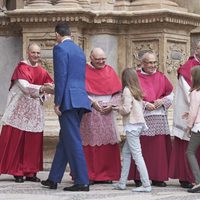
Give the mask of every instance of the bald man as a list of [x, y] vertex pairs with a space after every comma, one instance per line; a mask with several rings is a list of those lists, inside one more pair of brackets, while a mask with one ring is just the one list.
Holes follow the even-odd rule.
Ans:
[[83, 145], [85, 155], [88, 169], [88, 173], [90, 181], [90, 184], [95, 183], [110, 183], [114, 180], [118, 180], [120, 176], [121, 164], [120, 158], [120, 154], [117, 136], [116, 131], [114, 124], [113, 117], [112, 105], [118, 105], [120, 98], [120, 93], [122, 88], [121, 83], [117, 75], [112, 67], [106, 64], [106, 56], [104, 51], [100, 48], [95, 48], [91, 51], [90, 58], [91, 62], [87, 64], [86, 69], [86, 89], [90, 99], [93, 108], [91, 113], [87, 113], [83, 118], [81, 124], [81, 134]]
[[38, 171], [42, 170], [43, 160], [43, 139], [44, 121], [43, 104], [45, 88], [44, 83], [52, 83], [53, 81], [47, 71], [39, 64], [40, 58], [40, 47], [35, 43], [33, 43], [28, 46], [27, 53], [27, 59], [20, 62], [16, 67], [12, 76], [6, 109], [2, 119], [3, 124], [0, 137], [0, 174], [8, 174], [13, 175], [16, 183], [21, 183], [25, 181], [39, 182], [40, 180], [36, 175]]

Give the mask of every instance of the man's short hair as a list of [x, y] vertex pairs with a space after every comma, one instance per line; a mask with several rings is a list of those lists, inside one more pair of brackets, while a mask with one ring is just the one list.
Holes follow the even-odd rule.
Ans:
[[64, 37], [62, 36], [70, 36], [71, 34], [71, 32], [69, 26], [66, 22], [61, 22], [57, 24], [55, 28], [55, 32], [57, 32], [60, 36]]

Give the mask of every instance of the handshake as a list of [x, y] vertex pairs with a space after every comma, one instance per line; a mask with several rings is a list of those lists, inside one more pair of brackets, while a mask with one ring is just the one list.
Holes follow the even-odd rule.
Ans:
[[52, 83], [43, 83], [45, 84], [41, 86], [40, 89], [40, 93], [53, 94], [54, 94], [54, 89], [55, 85]]

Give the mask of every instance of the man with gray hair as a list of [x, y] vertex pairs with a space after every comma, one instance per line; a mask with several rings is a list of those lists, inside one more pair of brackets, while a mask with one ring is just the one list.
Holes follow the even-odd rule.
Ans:
[[[156, 56], [153, 52], [147, 52], [142, 56], [141, 65], [141, 69], [137, 71], [140, 84], [144, 94], [143, 105], [144, 103], [144, 116], [146, 123], [148, 127], [148, 130], [142, 132], [140, 137], [142, 152], [147, 168], [149, 175], [149, 179], [152, 180], [152, 186], [165, 187], [166, 183], [163, 181], [167, 181], [169, 176], [168, 172], [171, 147], [171, 143], [170, 132], [167, 117], [167, 109], [171, 106], [173, 98], [173, 86], [167, 78], [163, 73], [158, 71]], [[135, 165], [132, 166], [130, 173], [130, 178], [135, 180], [139, 180], [140, 178]], [[138, 184], [138, 181], [135, 182]]]

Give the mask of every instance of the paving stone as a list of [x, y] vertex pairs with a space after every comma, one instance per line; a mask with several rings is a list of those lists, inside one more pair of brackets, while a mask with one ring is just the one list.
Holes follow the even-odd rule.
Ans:
[[[111, 184], [102, 184], [94, 185], [90, 186], [90, 192], [69, 192], [63, 191], [63, 187], [69, 186], [73, 184], [69, 175], [69, 173], [66, 173], [61, 184], [59, 184], [57, 190], [50, 190], [44, 187], [39, 183], [28, 182], [26, 181], [23, 183], [15, 183], [13, 177], [8, 175], [0, 175], [0, 200], [200, 200], [200, 193], [192, 194], [188, 193], [186, 189], [181, 188], [179, 185], [178, 180], [170, 180], [167, 182], [168, 186], [164, 188], [152, 187], [152, 193], [133, 193], [131, 190], [135, 187], [133, 181], [128, 181], [128, 185], [127, 190], [122, 191], [114, 190], [113, 189]], [[38, 177], [42, 179], [42, 180], [46, 180], [49, 172], [46, 171], [38, 173]]]

